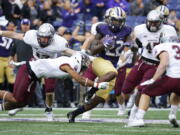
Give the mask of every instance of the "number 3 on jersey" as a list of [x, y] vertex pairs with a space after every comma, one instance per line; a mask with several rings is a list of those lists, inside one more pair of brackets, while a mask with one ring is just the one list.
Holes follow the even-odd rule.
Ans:
[[180, 47], [176, 45], [173, 45], [172, 48], [174, 51], [175, 49], [176, 55], [173, 57], [178, 60], [180, 59]]
[[13, 39], [4, 37], [1, 37], [0, 44], [0, 46], [8, 50], [10, 49], [8, 48], [10, 48], [13, 41]]

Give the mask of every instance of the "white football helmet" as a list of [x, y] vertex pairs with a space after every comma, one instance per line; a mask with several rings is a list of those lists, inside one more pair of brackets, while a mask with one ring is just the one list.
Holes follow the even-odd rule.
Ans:
[[166, 24], [167, 24], [168, 20], [169, 12], [169, 10], [166, 6], [162, 5], [160, 6], [159, 6], [155, 9], [158, 11], [162, 14], [163, 18], [163, 23]]
[[163, 20], [162, 15], [159, 11], [155, 10], [153, 10], [149, 12], [147, 16], [146, 25], [147, 29], [151, 32], [156, 32], [161, 28], [162, 24], [162, 18]]
[[112, 8], [110, 8], [106, 10], [104, 17], [104, 21], [107, 23], [109, 23], [108, 20], [109, 20], [109, 16], [111, 9]]
[[[37, 31], [37, 39], [39, 44], [42, 48], [46, 47], [51, 44], [52, 40], [53, 42], [53, 37], [55, 33], [55, 29], [54, 28], [51, 24], [47, 23], [45, 23], [41, 25]], [[43, 38], [47, 38], [48, 39], [43, 39]]]
[[77, 52], [76, 54], [72, 56], [81, 68], [82, 69], [87, 68], [90, 64], [91, 62], [90, 57], [86, 54], [85, 53]]

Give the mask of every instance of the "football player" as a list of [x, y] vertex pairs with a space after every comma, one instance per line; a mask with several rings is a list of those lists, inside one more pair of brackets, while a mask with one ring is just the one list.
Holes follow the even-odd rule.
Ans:
[[141, 86], [145, 86], [142, 90], [142, 95], [140, 99], [138, 110], [133, 120], [128, 122], [127, 126], [129, 127], [144, 126], [144, 116], [149, 106], [150, 98], [152, 96], [158, 96], [174, 92], [175, 96], [174, 97], [171, 101], [172, 106], [176, 105], [174, 109], [171, 113], [171, 122], [175, 128], [179, 126], [176, 120], [176, 113], [178, 108], [176, 107], [180, 102], [180, 84], [179, 86], [180, 80], [180, 60], [179, 62], [180, 56], [179, 54], [180, 50], [180, 45], [178, 37], [173, 35], [172, 36], [166, 35], [165, 36], [161, 38], [161, 44], [158, 45], [153, 48], [153, 51], [156, 58], [160, 59], [160, 64], [159, 64], [155, 73], [152, 77], [152, 78], [141, 83]]
[[[125, 25], [126, 14], [125, 13], [123, 9], [119, 7], [114, 7], [109, 10], [109, 16], [105, 19], [105, 23], [100, 23], [96, 25], [95, 34], [96, 35], [92, 34], [91, 37], [86, 40], [81, 48], [86, 50], [90, 48], [89, 47], [94, 40], [98, 43], [92, 47], [91, 50], [88, 50], [92, 55], [98, 55], [98, 56], [97, 60], [93, 62], [92, 67], [89, 68], [86, 73], [85, 76], [94, 80], [95, 78], [106, 74], [107, 75], [105, 79], [106, 81], [110, 81], [111, 87], [111, 89], [103, 90], [105, 91], [100, 91], [97, 89], [92, 88], [89, 92], [92, 95], [96, 92], [95, 96], [90, 100], [90, 103], [86, 104], [85, 104], [77, 109], [67, 114], [70, 123], [75, 121], [75, 117], [95, 107], [100, 103], [105, 101], [107, 98], [110, 92], [114, 88], [115, 82], [116, 72], [115, 68], [117, 65], [121, 53], [124, 49], [125, 54], [128, 54], [128, 47], [125, 46], [125, 42], [131, 41], [131, 28]], [[126, 69], [124, 68], [119, 68], [118, 73], [118, 78], [120, 78], [124, 81], [125, 74], [124, 76]], [[121, 90], [121, 84], [117, 84], [117, 85], [116, 89]], [[125, 108], [124, 105], [120, 105], [120, 108], [123, 109]], [[101, 79], [100, 77], [98, 81], [102, 80]], [[106, 61], [108, 60], [109, 62]]]
[[163, 18], [163, 22], [164, 24], [168, 24], [169, 10], [166, 6], [162, 5], [159, 6], [155, 9], [161, 13]]
[[[100, 89], [104, 89], [108, 88], [109, 84], [110, 83], [104, 82], [99, 82], [101, 83], [94, 82], [78, 74], [78, 73], [84, 69], [91, 63], [90, 58], [86, 55], [78, 53], [70, 57], [64, 56], [58, 57], [60, 58], [48, 59], [39, 59], [35, 61], [30, 61], [20, 67], [17, 74], [13, 91], [13, 93], [11, 93], [7, 91], [1, 90], [0, 93], [0, 99], [4, 100], [3, 101], [1, 105], [0, 103], [0, 109], [3, 110], [8, 110], [23, 107], [29, 102], [30, 98], [30, 97], [33, 93], [35, 89], [36, 83], [37, 80], [43, 77], [50, 78], [63, 78], [68, 76], [69, 75], [74, 79], [81, 84], [85, 86], [89, 86], [94, 87]], [[94, 58], [92, 58], [93, 62]]]
[[[177, 36], [177, 34], [173, 26], [163, 24], [162, 21], [161, 14], [158, 10], [153, 10], [148, 13], [146, 22], [145, 24], [141, 24], [139, 25], [134, 28], [134, 35], [135, 41], [139, 49], [141, 49], [140, 59], [137, 62], [133, 67], [131, 71], [128, 75], [123, 85], [122, 91], [123, 97], [128, 98], [128, 97], [134, 89], [137, 85], [138, 86], [137, 88], [140, 92], [142, 89], [142, 87], [138, 85], [142, 82], [147, 80], [151, 78], [155, 72], [157, 67], [159, 63], [159, 60], [155, 57], [153, 56], [152, 51], [153, 47], [159, 44], [160, 37], [164, 34], [168, 34], [169, 32], [173, 35]], [[137, 111], [138, 99], [137, 97], [137, 100], [133, 107], [132, 107], [129, 119], [133, 119], [136, 111]]]
[[[66, 53], [67, 55], [71, 55], [76, 52], [72, 50], [67, 47], [68, 45], [67, 41], [62, 37], [56, 34], [55, 31], [54, 27], [50, 24], [48, 23], [44, 23], [37, 29], [39, 30], [30, 30], [25, 33], [18, 33], [10, 31], [0, 31], [0, 36], [2, 36], [22, 40], [27, 44], [31, 46], [32, 46], [33, 52], [33, 56], [34, 56], [33, 60], [47, 58], [55, 58], [57, 57], [59, 53]], [[46, 102], [46, 106], [47, 106], [45, 110], [46, 114], [48, 120], [51, 121], [53, 120], [53, 114], [52, 110], [53, 98], [54, 97], [53, 95], [55, 84], [55, 79], [51, 78], [47, 78], [46, 80], [45, 78], [45, 82]]]
[[[158, 7], [157, 6], [156, 10], [160, 11], [163, 16], [163, 22], [164, 24], [168, 24], [169, 10], [166, 6], [162, 5]], [[175, 109], [176, 110], [177, 107], [178, 109], [178, 104], [177, 106], [173, 105], [171, 105], [171, 108], [169, 116], [169, 120], [172, 124], [172, 120], [173, 118], [171, 114], [171, 113], [175, 111], [172, 111]], [[173, 100], [175, 97], [176, 99], [176, 95], [173, 93], [171, 93], [170, 98], [170, 103], [172, 99]], [[160, 102], [162, 98], [162, 101], [164, 97], [166, 101], [167, 97], [167, 95], [163, 95], [163, 96], [160, 100]], [[176, 27], [174, 25], [170, 24], [168, 25], [173, 25], [171, 26]], [[174, 124], [174, 127], [176, 127], [176, 124]]]
[[[2, 88], [5, 78], [5, 77], [7, 78], [8, 86], [9, 91], [12, 91], [13, 89], [13, 85], [15, 80], [15, 76], [13, 72], [13, 68], [8, 65], [8, 60], [10, 56], [10, 48], [13, 46], [14, 42], [12, 38], [8, 38], [3, 36], [0, 36], [0, 64], [1, 62], [0, 67], [0, 88]], [[16, 30], [16, 26], [15, 23], [10, 21], [6, 26], [6, 30], [12, 31], [12, 32]]]

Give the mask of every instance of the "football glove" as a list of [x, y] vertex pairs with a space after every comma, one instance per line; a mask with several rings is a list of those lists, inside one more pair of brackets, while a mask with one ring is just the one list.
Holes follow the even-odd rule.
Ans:
[[95, 82], [93, 86], [94, 88], [103, 89], [107, 89], [109, 86], [109, 82], [103, 82], [97, 83]]

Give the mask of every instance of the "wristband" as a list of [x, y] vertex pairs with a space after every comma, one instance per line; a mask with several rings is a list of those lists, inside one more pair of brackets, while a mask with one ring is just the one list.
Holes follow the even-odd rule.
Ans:
[[87, 86], [88, 78], [86, 78], [84, 86]]
[[94, 82], [94, 83], [93, 87], [98, 88], [99, 83]]

